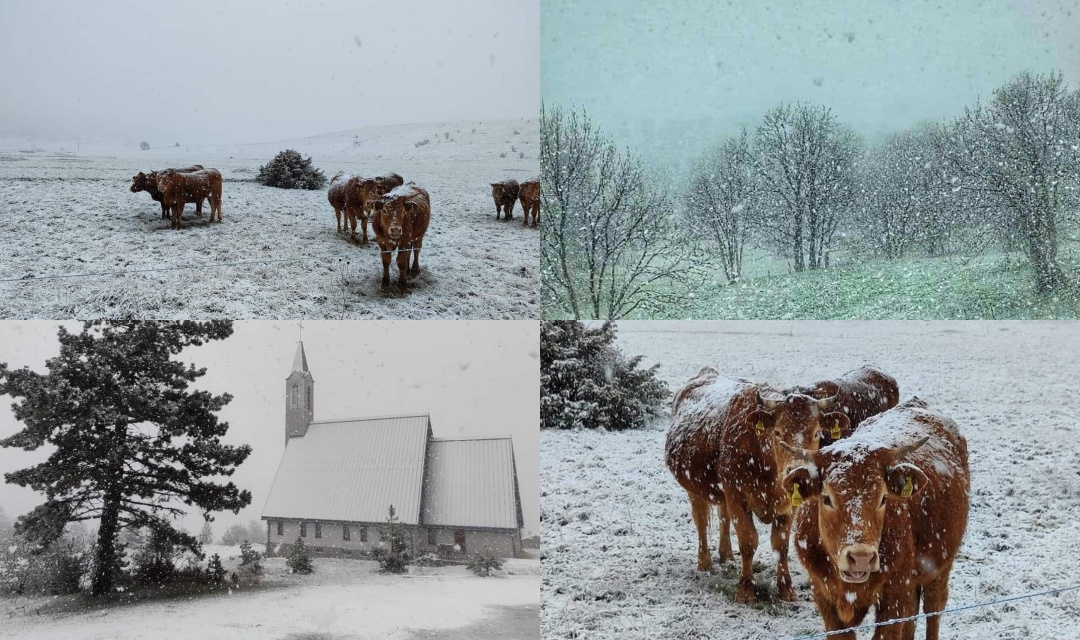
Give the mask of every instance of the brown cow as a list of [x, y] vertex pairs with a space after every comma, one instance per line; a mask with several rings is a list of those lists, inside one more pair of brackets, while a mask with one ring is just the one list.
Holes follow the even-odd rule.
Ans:
[[357, 198], [360, 206], [357, 214], [351, 217], [353, 237], [355, 237], [356, 217], [360, 217], [363, 235], [363, 243], [367, 245], [367, 226], [368, 220], [372, 213], [375, 201], [392, 190], [404, 184], [404, 179], [396, 173], [387, 173], [370, 179], [362, 180], [359, 184], [359, 194]]
[[777, 444], [781, 442], [813, 450], [818, 447], [821, 431], [835, 425], [848, 429], [847, 416], [833, 411], [834, 399], [815, 399], [802, 394], [785, 395], [764, 385], [721, 377], [716, 370], [706, 366], [674, 396], [671, 425], [666, 442], [666, 464], [679, 483], [687, 492], [698, 535], [698, 570], [708, 571], [713, 567], [707, 539], [711, 505], [716, 505], [720, 521], [719, 555], [722, 561], [733, 560], [728, 523], [734, 524], [742, 561], [742, 571], [735, 602], [752, 604], [755, 600], [751, 563], [759, 540], [752, 517], [772, 526], [771, 545], [777, 556], [777, 584], [781, 600], [795, 600], [787, 560], [792, 505], [781, 483], [791, 456]]
[[[795, 537], [798, 555], [809, 573], [813, 596], [826, 630], [833, 631], [860, 624], [872, 605], [876, 611], [876, 623], [918, 614], [921, 599], [924, 613], [942, 612], [947, 602], [949, 575], [966, 527], [970, 479], [966, 442], [954, 421], [927, 407], [925, 401], [915, 398], [868, 420], [851, 437], [816, 452], [792, 446], [791, 455], [804, 463], [790, 472], [783, 482], [792, 503], [806, 502], [797, 512]], [[909, 640], [915, 637], [914, 621], [877, 627], [874, 640]], [[938, 640], [940, 617], [927, 617], [927, 640]], [[854, 632], [831, 637], [855, 640]]]
[[[340, 171], [331, 179], [328, 191], [328, 200], [334, 210], [337, 226], [337, 233], [342, 233], [342, 222], [344, 217], [344, 230], [349, 230], [350, 210], [363, 206], [359, 198], [359, 185], [362, 178]], [[354, 223], [353, 234], [349, 239], [355, 242], [355, 223]], [[366, 226], [365, 228], [365, 242], [366, 240]]]
[[524, 219], [523, 226], [527, 226], [529, 222], [530, 212], [532, 215], [532, 227], [538, 226], [540, 201], [540, 180], [538, 176], [521, 184], [519, 197], [523, 211]]
[[[849, 417], [852, 432], [866, 419], [896, 406], [899, 400], [899, 389], [896, 380], [890, 375], [871, 365], [865, 365], [848, 372], [836, 379], [822, 380], [807, 386], [797, 387], [793, 390], [817, 398], [836, 397], [839, 409]], [[826, 446], [839, 438], [849, 436], [850, 432], [825, 433], [821, 446]]]
[[500, 219], [500, 214], [505, 214], [505, 221], [513, 220], [513, 211], [515, 203], [518, 198], [520, 188], [519, 184], [516, 180], [511, 178], [495, 183], [490, 183], [492, 190], [492, 194], [496, 207], [496, 220]]
[[[397, 250], [397, 263], [399, 270], [399, 285], [404, 288], [406, 284], [406, 272], [413, 277], [420, 273], [419, 255], [430, 219], [430, 198], [428, 192], [414, 183], [410, 182], [392, 190], [374, 202], [373, 207], [372, 229], [379, 247], [383, 264], [382, 287], [389, 287], [389, 268], [393, 251]], [[413, 257], [413, 262], [410, 268], [409, 261], [410, 249]]]
[[211, 208], [210, 219], [212, 223], [216, 212], [218, 222], [222, 221], [221, 203], [222, 187], [222, 176], [216, 168], [188, 173], [184, 173], [166, 170], [159, 173], [157, 179], [157, 186], [163, 197], [163, 204], [169, 208], [172, 218], [171, 228], [180, 229], [184, 204], [201, 198], [208, 198]]
[[[153, 200], [161, 204], [163, 219], [168, 218], [168, 212], [156, 183], [158, 171], [152, 171], [148, 174], [141, 172], [132, 178], [131, 192], [147, 191], [151, 196]], [[189, 167], [165, 169], [167, 170], [187, 173], [202, 170], [203, 165], [193, 165]], [[203, 199], [201, 198], [193, 203], [196, 204], [196, 215], [201, 217], [201, 211]]]

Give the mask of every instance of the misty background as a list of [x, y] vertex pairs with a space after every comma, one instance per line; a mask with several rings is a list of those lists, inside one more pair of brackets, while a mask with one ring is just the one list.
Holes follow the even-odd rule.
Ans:
[[690, 0], [674, 3], [653, 3], [646, 0], [544, 0], [540, 17], [543, 58], [540, 73], [543, 102], [585, 107], [602, 129], [620, 144], [630, 146], [648, 162], [680, 164], [744, 125], [752, 129], [764, 113], [782, 102], [808, 101], [830, 107], [839, 119], [870, 141], [923, 121], [952, 118], [1024, 69], [1044, 73], [1058, 68], [1071, 86], [1080, 83], [1080, 4], [1074, 0], [822, 1]]
[[[310, 370], [315, 381], [315, 420], [326, 420], [395, 414], [430, 413], [434, 437], [443, 438], [512, 436], [527, 537], [539, 532], [539, 325], [534, 321], [458, 321], [336, 322], [303, 322], [303, 340]], [[224, 441], [230, 444], [251, 444], [253, 452], [230, 479], [253, 494], [252, 504], [235, 516], [231, 512], [215, 513], [214, 534], [218, 539], [229, 526], [259, 518], [285, 446], [285, 379], [291, 372], [300, 328], [296, 322], [236, 321], [232, 337], [183, 351], [180, 358], [208, 370], [193, 386], [217, 394], [228, 392], [235, 397], [218, 415], [230, 425]], [[14, 369], [26, 366], [44, 374], [46, 360], [58, 354], [57, 322], [0, 322], [0, 361]], [[12, 520], [44, 501], [39, 493], [0, 481], [0, 507]], [[0, 474], [23, 468], [45, 460], [49, 451], [0, 448]], [[22, 427], [10, 413], [11, 397], [0, 397], [0, 438], [7, 438]], [[179, 524], [196, 534], [203, 521], [196, 508]], [[81, 331], [81, 323], [67, 322], [68, 331]]]
[[268, 142], [373, 125], [535, 117], [539, 96], [539, 0], [505, 0], [366, 2], [327, 0], [316, 2], [269, 2], [265, 0], [192, 0], [164, 3], [121, 0], [98, 4], [61, 0], [12, 0], [0, 4], [0, 134], [50, 138], [98, 137], [135, 143], [146, 139], [152, 146]]

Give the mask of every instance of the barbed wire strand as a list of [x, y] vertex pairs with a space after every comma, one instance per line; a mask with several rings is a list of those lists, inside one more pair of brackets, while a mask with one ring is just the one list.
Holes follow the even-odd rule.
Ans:
[[883, 626], [908, 622], [926, 618], [956, 613], [969, 610], [1002, 604], [1049, 595], [1056, 595], [1061, 593], [1080, 589], [1080, 584], [1064, 587], [1026, 594], [983, 603], [978, 603], [945, 609], [937, 612], [921, 613], [916, 615], [837, 630], [790, 637], [789, 640], [810, 640], [863, 630], [868, 630]]
[[[352, 260], [361, 255], [366, 255], [371, 252], [362, 253], [320, 255], [273, 259], [258, 259], [204, 264], [120, 270], [37, 276], [30, 275], [20, 277], [0, 279], [0, 284], [25, 283], [74, 278], [119, 276], [124, 275], [176, 271], [261, 264], [269, 264], [339, 259], [340, 260]], [[523, 242], [518, 238], [501, 240], [490, 240], [483, 243], [464, 245], [469, 248], [474, 248]], [[437, 245], [429, 247], [422, 247], [420, 251], [427, 252], [459, 247], [463, 245]], [[393, 254], [397, 249], [388, 251], [377, 250], [372, 255]], [[411, 251], [411, 249], [401, 251]]]

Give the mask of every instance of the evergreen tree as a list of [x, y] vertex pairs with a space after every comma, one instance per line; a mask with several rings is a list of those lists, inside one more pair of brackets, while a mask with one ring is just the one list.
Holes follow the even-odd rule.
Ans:
[[471, 571], [476, 575], [480, 577], [489, 577], [492, 570], [498, 570], [502, 568], [503, 562], [501, 559], [485, 554], [478, 554], [471, 559], [467, 567]]
[[226, 571], [221, 562], [219, 555], [215, 553], [211, 557], [208, 563], [207, 570], [207, 575], [211, 582], [218, 584], [223, 583], [226, 573]]
[[643, 356], [627, 357], [615, 345], [616, 331], [614, 323], [606, 322], [599, 328], [588, 328], [580, 321], [541, 321], [541, 426], [547, 429], [597, 428], [619, 430], [644, 427], [648, 420], [659, 415], [663, 401], [671, 394], [656, 376], [659, 364], [647, 369], [637, 369]]
[[311, 157], [303, 158], [299, 152], [289, 149], [279, 153], [267, 164], [260, 167], [255, 180], [263, 185], [289, 189], [301, 189], [314, 190], [323, 188], [327, 181], [325, 175], [318, 169], [313, 166]]
[[30, 451], [48, 445], [55, 448], [47, 460], [35, 466], [5, 474], [6, 481], [44, 493], [46, 502], [18, 519], [16, 529], [28, 539], [46, 545], [59, 538], [66, 523], [100, 518], [91, 595], [107, 594], [113, 587], [117, 537], [122, 529], [148, 527], [191, 549], [199, 548], [193, 536], [174, 530], [167, 518], [185, 513], [181, 505], [195, 505], [204, 512], [241, 509], [251, 502], [250, 492], [239, 490], [234, 483], [216, 484], [211, 478], [231, 475], [250, 453], [250, 446], [232, 446], [221, 443], [229, 424], [218, 421], [217, 414], [232, 398], [189, 388], [206, 370], [172, 359], [186, 348], [231, 336], [231, 322], [86, 321], [78, 334], [59, 328], [60, 355], [45, 362], [49, 373], [41, 374], [27, 368], [12, 370], [0, 362], [0, 394], [13, 396], [12, 412], [25, 428], [0, 442], [0, 446], [17, 447]]
[[372, 555], [378, 561], [383, 572], [396, 573], [402, 573], [406, 572], [411, 559], [408, 549], [408, 538], [393, 506], [389, 505], [387, 525], [380, 528], [381, 543], [390, 547], [381, 546], [373, 550]]
[[303, 539], [298, 537], [286, 560], [286, 564], [294, 573], [307, 574], [313, 573], [314, 569], [309, 551], [303, 541]]
[[212, 544], [214, 539], [212, 527], [209, 520], [206, 520], [197, 537], [197, 541], [202, 545]]

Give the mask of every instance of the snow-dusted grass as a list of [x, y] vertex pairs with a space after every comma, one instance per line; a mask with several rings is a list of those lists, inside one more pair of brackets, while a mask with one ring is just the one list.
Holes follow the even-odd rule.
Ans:
[[[282, 558], [265, 558], [266, 577], [260, 586], [180, 598], [174, 597], [106, 607], [74, 607], [74, 612], [65, 613], [49, 598], [0, 599], [0, 637], [59, 640], [94, 638], [153, 640], [304, 638], [384, 638], [391, 640], [447, 634], [453, 638], [455, 629], [477, 627], [485, 630], [534, 628], [538, 625], [539, 567], [538, 560], [508, 560], [497, 577], [477, 578], [463, 567], [411, 568], [408, 576], [380, 575], [375, 562], [355, 559], [314, 558], [315, 573], [307, 576], [289, 574]], [[227, 568], [231, 569], [239, 553], [238, 547], [206, 550], [220, 553]], [[496, 633], [482, 637], [537, 637]]]
[[[42, 142], [45, 153], [19, 153], [31, 145], [22, 140], [0, 140], [0, 280], [17, 279], [14, 283], [0, 283], [0, 318], [54, 318], [122, 316], [165, 318], [530, 318], [539, 317], [539, 230], [521, 227], [521, 216], [508, 223], [496, 222], [489, 182], [509, 176], [521, 180], [538, 174], [538, 120], [378, 126], [293, 141], [200, 148], [118, 149], [104, 142], [83, 145], [80, 158], [59, 153], [59, 143]], [[311, 156], [328, 177], [340, 170], [367, 176], [393, 170], [427, 188], [432, 198], [432, 218], [421, 255], [422, 272], [403, 294], [396, 286], [380, 292], [381, 264], [375, 243], [357, 248], [339, 236], [325, 190], [303, 191], [264, 187], [252, 181], [259, 167], [287, 147]], [[141, 170], [193, 164], [218, 168], [223, 174], [223, 224], [209, 223], [208, 204], [201, 219], [188, 204], [181, 231], [172, 231], [147, 193], [130, 193], [131, 177]], [[76, 273], [126, 271], [319, 256], [325, 259], [53, 280], [32, 279]], [[415, 148], [414, 141], [430, 136], [432, 143]]]
[[[971, 511], [965, 540], [952, 574], [950, 607], [1078, 583], [1076, 543], [1080, 536], [1080, 394], [1080, 326], [1066, 322], [870, 322], [654, 322], [620, 323], [619, 345], [629, 354], [646, 354], [644, 365], [660, 363], [660, 374], [674, 389], [708, 363], [727, 373], [780, 383], [805, 382], [844, 372], [864, 362], [876, 363], [899, 380], [902, 400], [916, 394], [957, 421], [969, 444], [972, 479]], [[792, 604], [775, 601], [774, 566], [767, 527], [758, 525], [760, 543], [755, 558], [755, 580], [765, 601], [753, 607], [733, 604], [739, 562], [718, 565], [714, 575], [696, 572], [696, 537], [685, 494], [663, 464], [666, 419], [644, 431], [608, 433], [544, 431], [541, 442], [542, 626], [544, 638], [669, 638], [782, 639], [824, 629], [810, 599], [807, 576], [793, 552], [791, 570], [800, 601]], [[1080, 592], [959, 613], [944, 618], [944, 639], [1054, 639], [1070, 637], [1080, 620]], [[710, 539], [716, 559], [715, 519]]]

